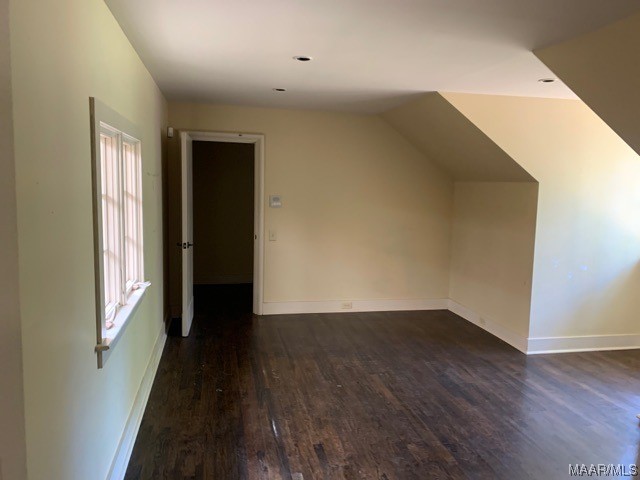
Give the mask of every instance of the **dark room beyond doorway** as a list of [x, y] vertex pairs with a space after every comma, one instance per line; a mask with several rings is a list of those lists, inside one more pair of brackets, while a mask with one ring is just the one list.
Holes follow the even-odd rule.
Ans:
[[253, 281], [254, 219], [254, 145], [250, 144], [206, 141], [193, 141], [193, 187], [194, 255], [194, 282], [196, 294], [210, 290], [207, 286], [235, 285], [243, 289], [250, 288]]

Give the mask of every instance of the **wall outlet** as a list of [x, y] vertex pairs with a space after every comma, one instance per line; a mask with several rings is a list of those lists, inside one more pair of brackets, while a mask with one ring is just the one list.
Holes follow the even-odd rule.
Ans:
[[480, 317], [479, 321], [480, 325], [485, 326], [486, 324], [486, 320], [484, 318]]
[[352, 302], [348, 301], [341, 303], [341, 309], [352, 309], [353, 307]]
[[277, 239], [277, 235], [276, 230], [269, 230], [269, 241], [276, 241]]

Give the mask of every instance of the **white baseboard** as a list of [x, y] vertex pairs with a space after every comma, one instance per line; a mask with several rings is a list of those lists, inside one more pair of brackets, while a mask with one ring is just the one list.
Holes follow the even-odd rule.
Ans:
[[106, 480], [123, 480], [125, 476], [127, 468], [146, 406], [167, 337], [165, 330], [164, 325], [156, 341], [152, 353], [125, 427], [108, 475]]
[[408, 300], [366, 300], [352, 301], [352, 309], [342, 308], [344, 301], [309, 301], [287, 302], [263, 302], [263, 315], [318, 313], [336, 313], [386, 311], [433, 310], [445, 309], [450, 311], [497, 337], [525, 354], [536, 354], [628, 349], [640, 349], [640, 335], [631, 334], [625, 335], [582, 336], [568, 337], [550, 337], [528, 338], [517, 333], [490, 319], [481, 316], [472, 310], [451, 299], [412, 299]]
[[[448, 308], [448, 299], [408, 299], [404, 300], [357, 300], [349, 301], [345, 300], [327, 301], [308, 301], [286, 302], [267, 302], [263, 303], [263, 315], [288, 314], [317, 313], [333, 313], [340, 312], [344, 313], [353, 312], [390, 311], [429, 310], [440, 310]], [[342, 308], [344, 302], [351, 302], [352, 308]]]
[[518, 334], [503, 326], [486, 318], [482, 317], [473, 311], [453, 300], [449, 300], [449, 305], [448, 309], [452, 312], [497, 337], [522, 352], [527, 354], [527, 338]]
[[619, 334], [617, 335], [603, 335], [583, 336], [561, 337], [546, 337], [528, 338], [527, 354], [561, 353], [615, 350], [640, 349], [640, 335], [636, 334]]

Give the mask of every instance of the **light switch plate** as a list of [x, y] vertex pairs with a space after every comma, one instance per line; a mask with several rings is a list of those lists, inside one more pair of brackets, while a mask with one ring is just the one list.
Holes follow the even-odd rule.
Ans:
[[282, 207], [282, 200], [281, 195], [270, 195], [269, 198], [269, 206], [272, 208], [278, 208]]

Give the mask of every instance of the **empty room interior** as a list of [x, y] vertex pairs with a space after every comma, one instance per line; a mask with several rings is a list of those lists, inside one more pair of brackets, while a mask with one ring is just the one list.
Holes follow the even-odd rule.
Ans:
[[0, 267], [0, 480], [106, 480], [549, 479], [638, 476], [640, 467], [640, 6], [637, 0], [400, 0], [281, 0], [229, 2], [218, 0], [0, 0]]

